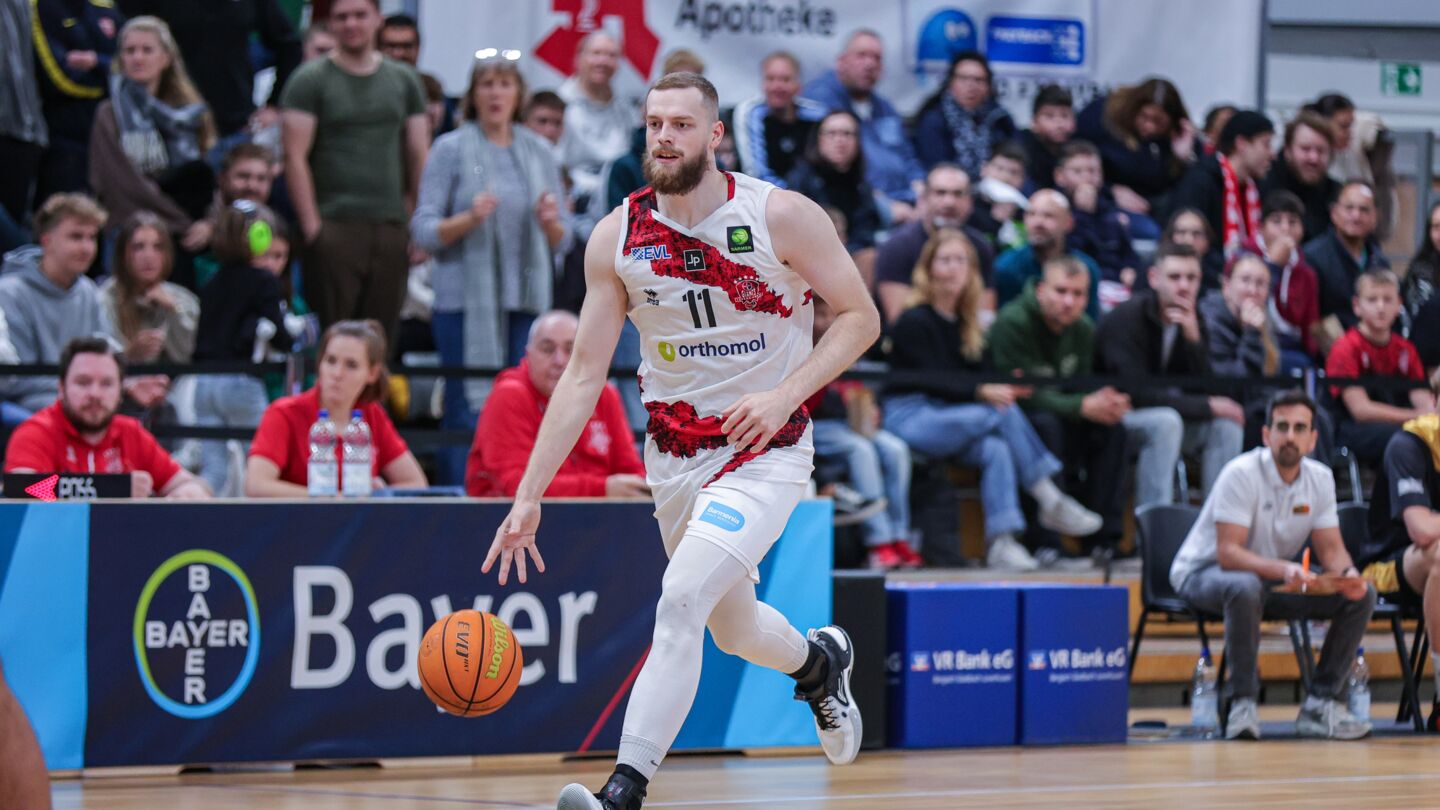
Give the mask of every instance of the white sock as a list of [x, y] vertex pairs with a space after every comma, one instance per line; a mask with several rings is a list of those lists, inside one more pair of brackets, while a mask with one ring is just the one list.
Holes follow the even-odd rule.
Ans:
[[652, 780], [660, 764], [667, 752], [666, 748], [648, 740], [634, 735], [622, 734], [618, 750], [617, 765], [626, 765], [636, 770], [648, 780]]
[[1042, 510], [1049, 510], [1065, 496], [1051, 478], [1045, 477], [1033, 484], [1028, 490], [1035, 499]]
[[1432, 650], [1430, 654], [1432, 667], [1432, 675], [1434, 679], [1436, 690], [1436, 700], [1440, 702], [1440, 652]]

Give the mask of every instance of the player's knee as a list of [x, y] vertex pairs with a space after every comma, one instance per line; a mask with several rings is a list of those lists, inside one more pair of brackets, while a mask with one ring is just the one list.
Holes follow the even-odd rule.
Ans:
[[695, 591], [667, 581], [662, 588], [662, 593], [657, 605], [654, 644], [658, 646], [679, 643], [698, 636], [703, 632], [704, 620]]

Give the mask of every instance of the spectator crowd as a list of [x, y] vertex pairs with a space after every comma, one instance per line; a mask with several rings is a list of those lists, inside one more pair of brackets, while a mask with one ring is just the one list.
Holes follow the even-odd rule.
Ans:
[[[363, 413], [375, 436], [374, 476], [392, 486], [454, 485], [473, 495], [511, 494], [545, 406], [573, 346], [586, 238], [597, 220], [644, 184], [641, 106], [615, 88], [621, 44], [601, 30], [580, 41], [573, 75], [555, 88], [528, 88], [519, 50], [481, 49], [457, 100], [416, 67], [423, 44], [413, 18], [381, 16], [378, 0], [331, 0], [328, 17], [299, 32], [274, 0], [234, 0], [217, 13], [187, 0], [0, 0], [0, 157], [8, 167], [0, 184], [0, 362], [61, 365], [60, 384], [37, 376], [0, 379], [9, 469], [61, 468], [44, 454], [81, 442], [145, 471], [155, 494], [303, 495], [306, 434], [317, 413]], [[1321, 386], [1315, 455], [1324, 463], [1338, 447], [1377, 467], [1401, 426], [1436, 408], [1424, 381], [1440, 361], [1440, 205], [1414, 258], [1392, 262], [1380, 245], [1395, 216], [1382, 132], [1343, 95], [1323, 94], [1286, 122], [1224, 104], [1196, 119], [1171, 81], [1151, 76], [1078, 105], [1062, 86], [1039, 87], [1027, 129], [1001, 107], [985, 55], [958, 52], [938, 90], [908, 117], [877, 89], [887, 69], [881, 36], [863, 29], [844, 37], [832, 68], [807, 78], [795, 56], [779, 51], [757, 60], [755, 96], [731, 101], [717, 163], [808, 195], [826, 209], [880, 307], [887, 333], [871, 354], [898, 373], [885, 387], [839, 382], [812, 398], [817, 458], [857, 518], [870, 565], [884, 569], [921, 564], [910, 490], [912, 467], [950, 463], [978, 468], [988, 564], [1023, 569], [1120, 547], [1125, 506], [1174, 502], [1191, 484], [1208, 493], [1228, 462], [1259, 443], [1274, 383], [1206, 391], [1196, 377], [1275, 378], [1314, 369], [1355, 382]], [[649, 493], [632, 437], [645, 420], [632, 381], [607, 391], [550, 494], [644, 498]], [[472, 433], [474, 446], [439, 450], [428, 474], [393, 426], [414, 389], [385, 369], [405, 352], [433, 352], [441, 365], [508, 369], [492, 379], [447, 377], [433, 414], [444, 428]], [[318, 367], [313, 387], [296, 395], [251, 372], [125, 376], [125, 364], [242, 363], [299, 353]], [[175, 449], [179, 462], [135, 432], [164, 422], [257, 430], [245, 452], [214, 440]], [[252, 40], [275, 72], [274, 92], [257, 105]], [[705, 71], [701, 54], [670, 52], [660, 72]], [[627, 326], [614, 365], [637, 365], [636, 334]], [[1119, 382], [1085, 389], [1063, 380], [1109, 374]], [[1359, 385], [1366, 376], [1413, 381], [1414, 387]]]

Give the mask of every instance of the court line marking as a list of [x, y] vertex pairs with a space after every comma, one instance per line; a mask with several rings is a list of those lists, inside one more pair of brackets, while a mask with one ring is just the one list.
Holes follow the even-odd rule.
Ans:
[[366, 791], [277, 786], [249, 785], [199, 784], [186, 786], [191, 787], [252, 792], [263, 792], [384, 799], [472, 805], [490, 807], [524, 808], [528, 809], [536, 807], [533, 803], [438, 796], [425, 796], [397, 793], [383, 793]]
[[1430, 774], [1405, 774], [1381, 776], [1350, 776], [1236, 780], [1202, 780], [1181, 782], [1086, 784], [1024, 787], [959, 789], [946, 791], [918, 791], [879, 793], [756, 797], [758, 798], [647, 802], [645, 807], [691, 807], [768, 805], [805, 802], [873, 801], [877, 800], [1032, 795], [1134, 790], [1218, 788], [1394, 782], [1440, 781], [1440, 773]]

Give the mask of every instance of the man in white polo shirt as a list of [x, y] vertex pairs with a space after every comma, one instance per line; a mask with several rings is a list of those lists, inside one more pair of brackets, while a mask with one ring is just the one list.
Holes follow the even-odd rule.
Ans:
[[1224, 615], [1232, 702], [1225, 737], [1259, 739], [1257, 708], [1259, 634], [1261, 618], [1329, 619], [1331, 623], [1311, 687], [1296, 721], [1300, 736], [1355, 740], [1370, 733], [1370, 724], [1349, 714], [1343, 701], [1346, 680], [1377, 599], [1373, 586], [1358, 581], [1345, 585], [1339, 594], [1325, 596], [1276, 593], [1270, 587], [1280, 582], [1292, 584], [1314, 580], [1314, 575], [1293, 561], [1308, 539], [1325, 571], [1358, 576], [1340, 535], [1333, 475], [1327, 466], [1306, 457], [1315, 445], [1315, 402], [1299, 390], [1278, 393], [1269, 404], [1262, 446], [1234, 458], [1223, 469], [1171, 567], [1170, 580], [1182, 597], [1198, 608]]

